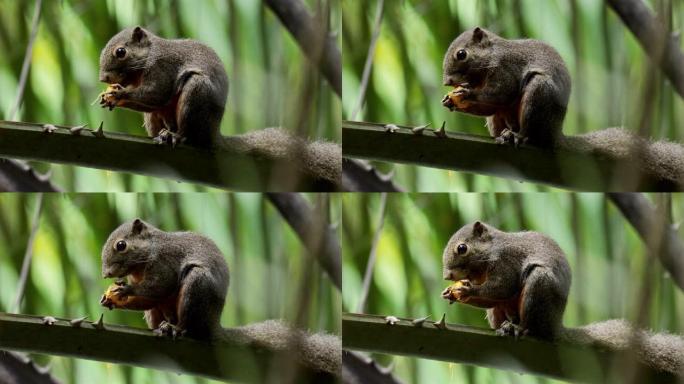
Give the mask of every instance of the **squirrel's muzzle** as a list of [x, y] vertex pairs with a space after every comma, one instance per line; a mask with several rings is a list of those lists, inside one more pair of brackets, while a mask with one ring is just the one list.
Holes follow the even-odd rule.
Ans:
[[99, 75], [99, 81], [102, 82], [109, 84], [121, 83], [122, 79], [120, 75], [113, 71], [101, 71]]
[[443, 272], [443, 276], [444, 280], [456, 281], [460, 280], [465, 279], [467, 278], [467, 274], [466, 271], [456, 268], [452, 268], [454, 269], [444, 269]]

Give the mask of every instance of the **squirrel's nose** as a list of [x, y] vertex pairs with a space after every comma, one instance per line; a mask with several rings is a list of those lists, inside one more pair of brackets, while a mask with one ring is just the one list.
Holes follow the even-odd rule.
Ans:
[[453, 272], [449, 270], [444, 270], [443, 275], [444, 280], [453, 280], [454, 278]]
[[103, 74], [100, 74], [99, 79], [100, 82], [110, 83], [110, 78], [109, 74], [105, 73], [101, 73]]

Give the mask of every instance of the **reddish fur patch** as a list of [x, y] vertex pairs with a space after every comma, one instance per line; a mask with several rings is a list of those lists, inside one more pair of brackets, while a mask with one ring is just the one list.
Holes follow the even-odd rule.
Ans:
[[523, 307], [525, 298], [526, 290], [526, 286], [524, 285], [519, 296], [518, 295], [517, 302], [515, 307], [517, 310], [517, 312], [522, 322], [524, 318], [524, 314]]
[[137, 284], [141, 282], [143, 280], [144, 276], [144, 271], [141, 269], [136, 269], [130, 273], [128, 279], [130, 284]]
[[484, 271], [473, 272], [475, 273], [470, 273], [467, 277], [467, 279], [471, 281], [472, 284], [479, 285], [483, 284], [487, 279], [487, 274], [486, 270], [482, 270]]

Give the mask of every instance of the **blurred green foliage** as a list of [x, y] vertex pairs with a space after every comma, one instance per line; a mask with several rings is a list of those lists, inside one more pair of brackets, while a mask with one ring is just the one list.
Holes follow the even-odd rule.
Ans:
[[[270, 203], [261, 194], [226, 194], [184, 193], [177, 194], [49, 194], [44, 196], [39, 225], [33, 248], [33, 257], [24, 300], [19, 312], [28, 314], [72, 318], [87, 316], [94, 321], [104, 312], [105, 322], [146, 328], [141, 312], [117, 310], [109, 311], [99, 305], [100, 296], [112, 281], [101, 278], [100, 257], [101, 249], [110, 232], [122, 222], [140, 217], [165, 231], [189, 230], [204, 234], [214, 240], [225, 256], [231, 272], [230, 285], [222, 321], [223, 326], [236, 326], [272, 318], [283, 318], [294, 322], [299, 312], [306, 310], [305, 326], [312, 330], [340, 334], [341, 295], [315, 261], [311, 280], [305, 278], [306, 266], [312, 263], [300, 240]], [[34, 194], [1, 194], [0, 199], [0, 276], [0, 311], [9, 312], [14, 302], [20, 270], [27, 244], [38, 195]], [[153, 370], [54, 356], [33, 355], [41, 364], [50, 363], [52, 373], [65, 382], [81, 383], [206, 382], [201, 380]], [[330, 195], [330, 217], [333, 222], [340, 222], [340, 196]], [[312, 293], [309, 308], [302, 308], [300, 294], [303, 288]], [[308, 194], [307, 199], [312, 203], [326, 197]]]
[[[206, 43], [216, 51], [226, 67], [230, 82], [229, 98], [222, 126], [223, 135], [232, 135], [273, 126], [281, 126], [294, 130], [303, 122], [304, 131], [297, 131], [309, 137], [339, 141], [340, 101], [317, 70], [313, 69], [293, 38], [263, 1], [247, 0], [115, 0], [66, 0], [43, 2], [40, 25], [32, 57], [32, 64], [22, 105], [14, 120], [69, 125], [87, 124], [96, 128], [103, 121], [105, 130], [145, 135], [141, 113], [124, 109], [110, 111], [92, 103], [106, 86], [98, 81], [99, 53], [111, 36], [129, 26], [143, 25], [159, 36], [167, 38], [193, 38]], [[0, 88], [0, 118], [7, 119], [16, 96], [21, 68], [29, 38], [34, 1], [0, 0]], [[159, 179], [62, 165], [52, 165], [52, 180], [66, 191], [196, 191], [208, 188]], [[337, 5], [331, 8], [331, 30], [339, 30], [342, 19]], [[47, 171], [47, 164], [37, 164], [38, 170]], [[313, 88], [311, 94], [306, 90], [310, 83]], [[308, 5], [313, 6], [317, 1], [307, 0]]]
[[[413, 125], [431, 124], [432, 128], [439, 128], [444, 120], [448, 130], [488, 135], [482, 118], [450, 112], [439, 103], [449, 89], [442, 85], [442, 58], [452, 40], [466, 29], [481, 26], [506, 38], [534, 38], [544, 40], [557, 49], [567, 64], [573, 79], [573, 90], [564, 126], [564, 134], [578, 134], [615, 126], [637, 130], [646, 104], [653, 102], [654, 111], [651, 121], [651, 136], [684, 142], [684, 102], [652, 64], [631, 33], [604, 1], [588, 0], [417, 0], [395, 1], [385, 1], [381, 30], [374, 56], [374, 63], [363, 108], [356, 120]], [[361, 77], [369, 46], [375, 17], [376, 1], [343, 0], [343, 118], [349, 119], [359, 96]], [[491, 177], [405, 165], [376, 163], [381, 170], [396, 169], [394, 180], [410, 191], [536, 191], [549, 189], [541, 186]], [[673, 13], [670, 22], [675, 31], [684, 27], [684, 1], [646, 0], [651, 5], [671, 3]], [[647, 74], [656, 73], [656, 99], [645, 101]]]
[[[555, 239], [567, 255], [573, 273], [571, 290], [563, 324], [569, 327], [620, 317], [635, 321], [637, 314], [645, 310], [648, 315], [647, 325], [654, 330], [684, 334], [684, 296], [661, 266], [660, 261], [648, 258], [641, 240], [616, 207], [602, 194], [538, 193], [512, 194], [481, 194], [462, 193], [458, 194], [388, 194], [386, 213], [377, 249], [377, 262], [373, 271], [366, 313], [414, 318], [430, 315], [435, 322], [446, 312], [448, 322], [488, 328], [484, 310], [460, 304], [449, 305], [439, 294], [449, 284], [442, 279], [442, 252], [451, 235], [463, 225], [481, 220], [505, 231], [535, 230], [546, 234]], [[361, 295], [363, 278], [380, 210], [380, 194], [344, 194], [342, 208], [344, 220], [342, 234], [343, 260], [343, 311], [356, 312]], [[546, 381], [541, 379], [493, 369], [397, 356], [375, 355], [384, 364], [395, 363], [394, 373], [409, 383], [436, 383], [459, 382], [486, 383]], [[674, 224], [684, 221], [684, 195], [673, 193], [671, 210]], [[652, 290], [649, 304], [640, 302], [645, 284], [650, 284]], [[653, 264], [653, 276], [645, 276], [646, 264]], [[684, 239], [684, 228], [678, 228], [680, 238]]]

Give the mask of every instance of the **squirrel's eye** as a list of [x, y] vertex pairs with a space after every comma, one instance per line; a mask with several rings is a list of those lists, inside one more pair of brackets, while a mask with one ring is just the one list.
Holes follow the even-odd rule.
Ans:
[[120, 240], [116, 243], [115, 249], [119, 252], [123, 252], [127, 247], [126, 241]]
[[126, 49], [122, 47], [120, 47], [116, 49], [115, 54], [117, 58], [123, 58], [126, 54]]
[[461, 49], [462, 50], [457, 51], [456, 56], [457, 60], [464, 60], [467, 56], [467, 52], [465, 50]]
[[462, 243], [458, 245], [456, 249], [457, 253], [457, 254], [461, 255], [466, 253], [467, 249], [467, 245]]

